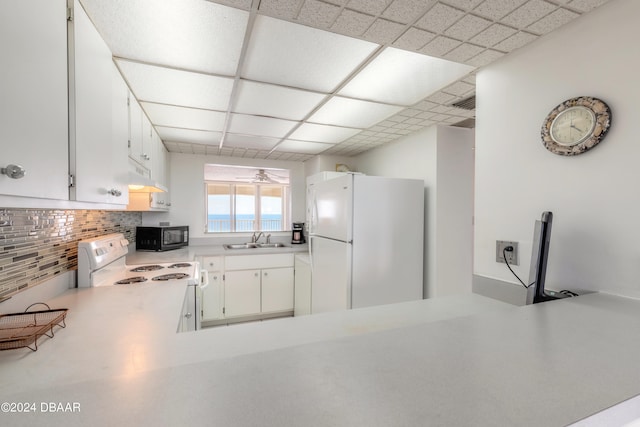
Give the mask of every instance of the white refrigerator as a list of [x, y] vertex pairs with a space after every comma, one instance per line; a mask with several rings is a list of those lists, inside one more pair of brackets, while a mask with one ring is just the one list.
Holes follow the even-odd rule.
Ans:
[[422, 180], [388, 178], [355, 174], [348, 174], [343, 176], [315, 183], [310, 193], [309, 246], [312, 275], [311, 298], [311, 313], [334, 311], [422, 299], [423, 293], [424, 192], [425, 188]]

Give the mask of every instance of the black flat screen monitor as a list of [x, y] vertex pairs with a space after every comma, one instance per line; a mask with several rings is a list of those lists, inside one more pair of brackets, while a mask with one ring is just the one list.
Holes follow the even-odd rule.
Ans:
[[527, 291], [527, 304], [533, 304], [546, 301], [558, 299], [558, 296], [554, 296], [545, 291], [545, 281], [549, 250], [553, 215], [550, 211], [543, 212], [540, 220], [536, 220], [534, 229], [532, 253], [531, 260], [529, 280], [530, 285]]

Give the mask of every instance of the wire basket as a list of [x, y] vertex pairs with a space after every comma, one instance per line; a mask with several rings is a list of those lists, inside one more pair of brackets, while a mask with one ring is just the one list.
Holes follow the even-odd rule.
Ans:
[[[37, 351], [37, 339], [43, 335], [53, 339], [53, 327], [57, 325], [63, 328], [66, 328], [65, 319], [68, 309], [51, 309], [46, 303], [35, 303], [26, 308], [24, 313], [15, 313], [0, 315], [0, 350], [6, 350], [22, 348], [26, 347], [33, 351]], [[35, 305], [43, 305], [47, 307], [47, 310], [27, 312]]]

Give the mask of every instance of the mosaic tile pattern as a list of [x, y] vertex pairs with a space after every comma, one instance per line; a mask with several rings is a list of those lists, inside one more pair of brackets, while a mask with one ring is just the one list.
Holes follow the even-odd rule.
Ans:
[[111, 233], [123, 233], [130, 243], [135, 243], [135, 227], [142, 224], [141, 212], [126, 212], [83, 210], [15, 209], [0, 209], [0, 299], [39, 284], [52, 277], [67, 271], [77, 269], [77, 244], [80, 240]]

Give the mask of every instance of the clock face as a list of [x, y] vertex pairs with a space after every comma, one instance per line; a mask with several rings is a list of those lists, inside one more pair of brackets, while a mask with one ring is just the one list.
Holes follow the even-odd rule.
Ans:
[[563, 111], [556, 116], [551, 125], [550, 134], [552, 139], [560, 145], [569, 147], [581, 143], [589, 137], [595, 128], [595, 115], [592, 110], [582, 106], [575, 106]]
[[608, 132], [611, 122], [611, 111], [606, 103], [598, 98], [582, 96], [569, 99], [558, 105], [548, 114], [543, 123], [541, 130], [541, 137], [544, 147], [555, 154], [566, 156], [573, 156], [586, 152], [599, 144]]

